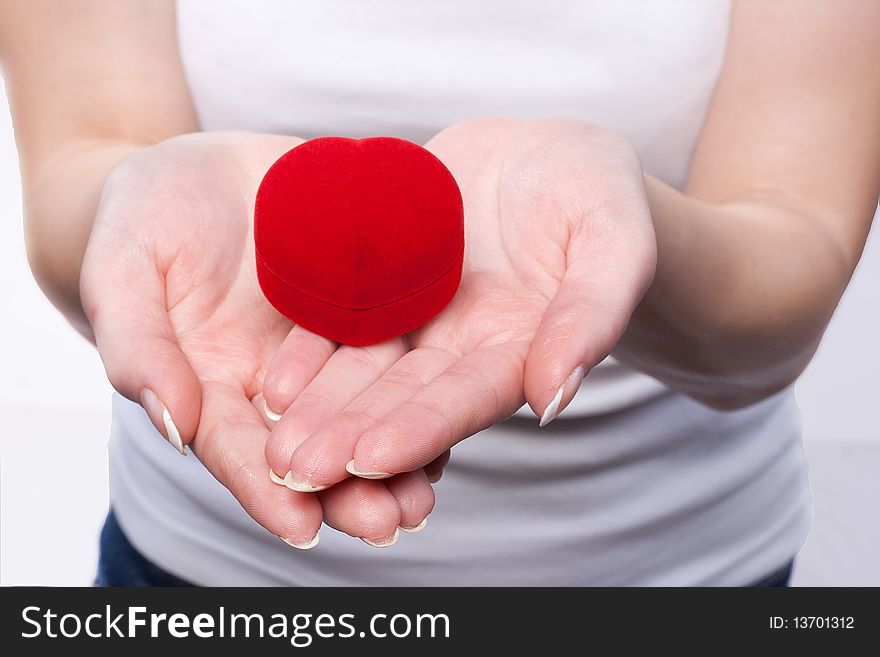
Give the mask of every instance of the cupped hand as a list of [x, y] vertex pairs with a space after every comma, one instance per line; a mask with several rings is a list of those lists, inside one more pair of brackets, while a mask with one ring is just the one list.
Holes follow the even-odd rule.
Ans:
[[271, 412], [284, 413], [265, 448], [268, 462], [301, 490], [319, 490], [356, 474], [357, 479], [378, 479], [423, 468], [438, 469], [455, 443], [511, 415], [526, 400], [544, 425], [555, 417], [573, 397], [585, 373], [608, 355], [626, 329], [630, 316], [653, 279], [656, 265], [656, 243], [639, 161], [630, 143], [615, 133], [571, 120], [521, 120], [500, 118], [468, 121], [444, 130], [425, 146], [450, 168], [461, 189], [464, 201], [466, 248], [462, 285], [448, 307], [423, 327], [401, 338], [365, 348], [339, 347], [303, 330], [293, 330], [279, 349], [265, 379], [263, 392]]
[[397, 525], [417, 524], [433, 507], [433, 492], [422, 471], [386, 482], [352, 481], [327, 492], [324, 501], [311, 493], [292, 492], [269, 481], [264, 449], [269, 434], [260, 393], [268, 364], [292, 327], [264, 298], [256, 280], [252, 234], [253, 201], [261, 178], [274, 160], [301, 140], [286, 137], [240, 133], [204, 133], [179, 137], [133, 154], [114, 169], [106, 181], [81, 272], [81, 297], [110, 381], [124, 396], [142, 403], [159, 432], [184, 454], [188, 443], [205, 466], [231, 492], [256, 522], [294, 546], [314, 546], [322, 520], [345, 532], [377, 542], [396, 536]]

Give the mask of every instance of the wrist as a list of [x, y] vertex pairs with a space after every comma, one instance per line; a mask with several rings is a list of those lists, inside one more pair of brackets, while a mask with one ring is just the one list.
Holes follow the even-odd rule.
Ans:
[[658, 246], [659, 265], [655, 279], [636, 310], [616, 353], [623, 361], [718, 409], [738, 408], [760, 400], [791, 384], [809, 361], [848, 278], [849, 269], [829, 244], [828, 236], [801, 209], [769, 199], [744, 197], [718, 204], [698, 200], [649, 177], [646, 182]]
[[105, 179], [110, 170], [130, 153], [143, 146], [135, 143], [103, 141], [66, 149], [50, 160], [30, 179], [23, 179], [25, 218], [25, 239], [28, 261], [34, 277], [44, 294], [79, 332], [89, 338], [90, 330], [80, 304], [79, 291], [80, 270]]

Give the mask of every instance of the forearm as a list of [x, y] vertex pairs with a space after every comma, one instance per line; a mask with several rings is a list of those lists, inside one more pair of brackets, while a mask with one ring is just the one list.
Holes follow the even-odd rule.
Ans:
[[699, 201], [648, 177], [646, 183], [658, 244], [658, 266], [655, 280], [635, 312], [627, 332], [615, 352], [619, 358], [693, 397], [720, 408], [733, 408], [752, 403], [789, 385], [809, 362], [857, 262], [868, 229], [866, 221], [858, 239], [840, 239], [833, 230], [836, 217], [815, 216], [779, 197], [747, 197], [719, 204]]
[[6, 0], [0, 3], [0, 53], [20, 158], [29, 260], [36, 279], [49, 298], [83, 334], [89, 334], [79, 303], [79, 270], [104, 181], [113, 166], [133, 150], [199, 128], [178, 55], [174, 0], [141, 0], [135, 1], [91, 0], [86, 8], [77, 3], [59, 3], [48, 0]]

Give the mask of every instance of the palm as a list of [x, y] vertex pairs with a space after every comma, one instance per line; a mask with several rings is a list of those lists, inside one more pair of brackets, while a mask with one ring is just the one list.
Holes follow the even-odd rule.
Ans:
[[[466, 251], [461, 286], [455, 298], [441, 314], [413, 335], [415, 345], [436, 346], [468, 353], [482, 347], [505, 343], [530, 343], [550, 301], [555, 294], [565, 272], [564, 244], [560, 244], [559, 236], [564, 234], [564, 217], [553, 211], [551, 198], [540, 201], [537, 195], [547, 193], [540, 188], [517, 185], [515, 178], [524, 171], [505, 172], [500, 160], [507, 145], [502, 142], [508, 135], [482, 135], [475, 148], [472, 131], [480, 131], [479, 126], [447, 130], [426, 145], [451, 169], [460, 185], [466, 206]], [[524, 162], [522, 166], [540, 165], [540, 162]]]
[[[539, 415], [575, 366], [592, 367], [613, 348], [652, 275], [656, 250], [637, 159], [620, 138], [584, 125], [566, 121], [526, 122], [502, 119], [468, 122], [443, 131], [426, 145], [449, 167], [461, 187], [465, 208], [466, 257], [460, 289], [448, 307], [431, 321], [405, 338], [405, 355], [396, 359], [373, 359], [384, 364], [385, 374], [363, 382], [359, 394], [336, 403], [342, 410], [336, 419], [290, 451], [278, 446], [291, 441], [283, 421], [273, 433], [267, 453], [271, 458], [286, 457], [296, 478], [323, 485], [344, 478], [349, 473], [379, 477], [419, 468], [460, 440], [510, 415], [527, 399]], [[365, 350], [388, 350], [389, 342]], [[269, 369], [285, 365], [284, 357]], [[338, 352], [325, 361], [341, 360]]]
[[[162, 171], [155, 178], [143, 175], [143, 168], [152, 162], [139, 162], [138, 173], [145, 187], [135, 192], [142, 198], [155, 198], [156, 208], [145, 208], [158, 224], [153, 229], [163, 232], [163, 239], [156, 246], [156, 257], [171, 263], [165, 272], [168, 315], [181, 347], [200, 379], [240, 390], [250, 399], [259, 391], [260, 372], [278, 344], [290, 329], [290, 322], [271, 308], [260, 293], [255, 274], [251, 224], [253, 197], [261, 174], [277, 156], [298, 143], [296, 139], [249, 135], [223, 137], [229, 141], [217, 143], [217, 138], [195, 135], [164, 144], [155, 154], [155, 166]], [[172, 169], [167, 166], [171, 161], [181, 163]], [[249, 160], [241, 158], [245, 151]]]

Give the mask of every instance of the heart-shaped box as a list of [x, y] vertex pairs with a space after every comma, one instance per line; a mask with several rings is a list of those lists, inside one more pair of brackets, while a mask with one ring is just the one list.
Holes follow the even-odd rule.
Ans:
[[325, 137], [307, 141], [287, 152], [272, 165], [261, 182], [255, 202], [254, 233], [258, 280], [265, 296], [277, 310], [302, 327], [340, 343], [361, 346], [386, 340], [417, 328], [439, 313], [454, 296], [461, 278], [464, 248], [463, 209], [461, 194], [452, 174], [433, 154], [412, 142], [390, 137], [355, 138]]

